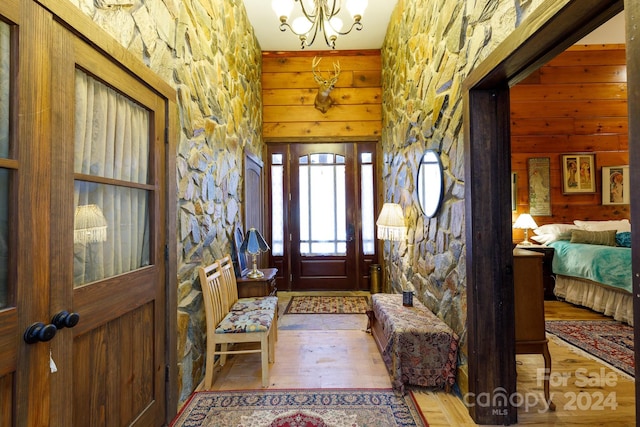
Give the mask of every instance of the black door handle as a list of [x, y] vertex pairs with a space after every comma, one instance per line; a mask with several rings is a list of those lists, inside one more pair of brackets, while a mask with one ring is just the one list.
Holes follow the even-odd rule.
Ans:
[[65, 310], [58, 313], [53, 316], [51, 323], [58, 329], [62, 329], [66, 327], [68, 328], [72, 328], [78, 324], [80, 317], [78, 313], [71, 312], [71, 313]]
[[54, 324], [50, 324], [46, 325], [41, 322], [37, 322], [28, 327], [25, 332], [23, 336], [25, 342], [29, 344], [33, 344], [39, 342], [46, 342], [51, 340], [55, 336], [57, 332], [57, 328]]

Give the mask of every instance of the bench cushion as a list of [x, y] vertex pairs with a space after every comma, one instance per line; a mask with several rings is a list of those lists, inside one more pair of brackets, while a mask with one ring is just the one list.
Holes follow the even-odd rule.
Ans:
[[217, 334], [237, 333], [258, 332], [266, 332], [270, 329], [275, 313], [272, 309], [268, 310], [257, 309], [259, 310], [243, 311], [235, 311], [229, 312], [217, 326], [215, 332]]
[[382, 326], [387, 343], [382, 355], [391, 377], [394, 390], [404, 393], [404, 384], [450, 389], [455, 382], [457, 362], [458, 338], [453, 330], [421, 303], [415, 300], [412, 307], [402, 306], [402, 294], [373, 294], [372, 299], [373, 314]]
[[233, 305], [230, 310], [232, 312], [244, 312], [256, 310], [276, 310], [278, 303], [278, 298], [274, 296], [265, 296], [263, 297], [255, 297], [241, 298], [236, 301]]

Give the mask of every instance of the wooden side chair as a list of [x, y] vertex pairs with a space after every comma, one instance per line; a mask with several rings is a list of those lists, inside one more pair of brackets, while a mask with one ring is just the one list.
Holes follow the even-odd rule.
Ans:
[[228, 254], [216, 261], [219, 265], [219, 269], [221, 273], [227, 296], [227, 303], [229, 311], [237, 311], [249, 309], [271, 309], [275, 310], [275, 315], [274, 322], [276, 327], [272, 328], [272, 336], [269, 338], [277, 341], [278, 302], [277, 296], [248, 297], [246, 298], [238, 298], [238, 294], [236, 276], [231, 256]]
[[[274, 342], [268, 339], [274, 324], [275, 310], [261, 309], [238, 311], [230, 311], [228, 307], [228, 297], [223, 283], [219, 264], [216, 262], [208, 266], [199, 268], [199, 274], [205, 307], [207, 333], [207, 344], [204, 389], [212, 389], [214, 378], [215, 355], [218, 355], [221, 367], [226, 363], [226, 354], [238, 354], [261, 353], [262, 387], [268, 387], [268, 363], [273, 361], [274, 355]], [[253, 342], [261, 344], [258, 349], [228, 350], [228, 344]], [[220, 351], [216, 348], [220, 343]]]

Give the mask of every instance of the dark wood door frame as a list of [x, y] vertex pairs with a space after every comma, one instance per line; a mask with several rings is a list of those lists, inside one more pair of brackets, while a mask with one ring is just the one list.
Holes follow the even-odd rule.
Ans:
[[[469, 412], [477, 424], [511, 424], [517, 422], [517, 409], [509, 399], [516, 391], [513, 273], [510, 191], [510, 161], [509, 88], [625, 8], [628, 28], [640, 18], [640, 6], [636, 0], [573, 0], [566, 2], [548, 0], [539, 7], [466, 78], [463, 89], [465, 106], [464, 113], [467, 286], [468, 311], [467, 316], [468, 334]], [[640, 117], [640, 40], [632, 38], [627, 31], [628, 108], [630, 117]], [[640, 151], [637, 141], [640, 130], [640, 120], [629, 120], [629, 155], [632, 186], [640, 184]], [[634, 295], [640, 294], [640, 256], [635, 248], [633, 254]], [[640, 199], [631, 200], [631, 223], [638, 215]], [[476, 404], [475, 397], [482, 393], [488, 397], [489, 405]], [[634, 303], [634, 321], [640, 325], [640, 306]], [[632, 239], [637, 243], [640, 238], [639, 227], [634, 227]], [[636, 327], [635, 338], [640, 340], [640, 334]], [[636, 404], [636, 418], [640, 420], [638, 408]], [[640, 394], [636, 387], [636, 403]], [[635, 357], [640, 356], [639, 347]]]

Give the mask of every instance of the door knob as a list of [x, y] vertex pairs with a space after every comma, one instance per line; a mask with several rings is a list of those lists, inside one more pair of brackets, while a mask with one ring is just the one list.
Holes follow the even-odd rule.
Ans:
[[55, 325], [51, 324], [46, 325], [41, 322], [37, 322], [28, 327], [25, 332], [23, 337], [25, 342], [29, 344], [33, 344], [39, 342], [45, 342], [49, 341], [56, 335], [57, 329]]
[[53, 316], [51, 323], [58, 329], [62, 329], [66, 327], [68, 328], [72, 328], [78, 324], [80, 317], [78, 313], [73, 312], [69, 313], [69, 312], [65, 310], [58, 313]]

